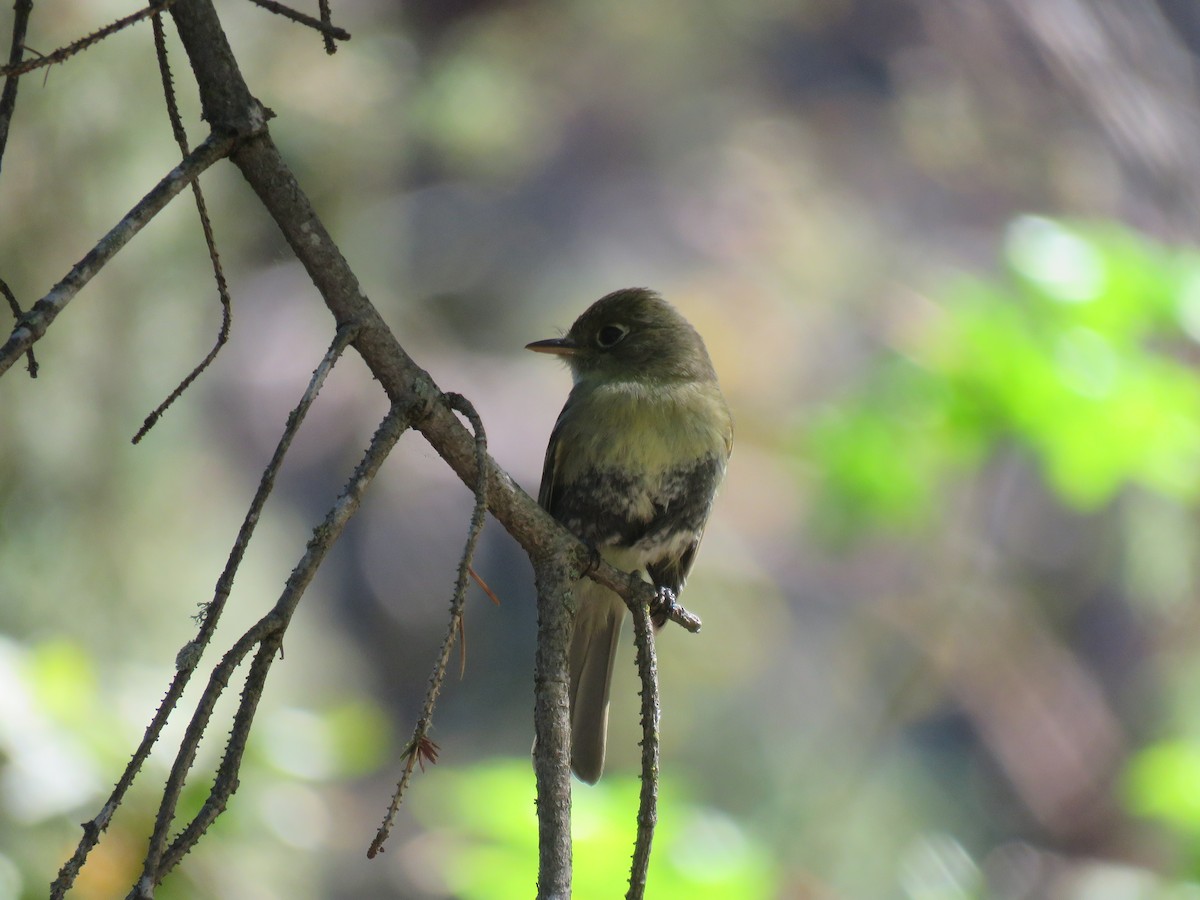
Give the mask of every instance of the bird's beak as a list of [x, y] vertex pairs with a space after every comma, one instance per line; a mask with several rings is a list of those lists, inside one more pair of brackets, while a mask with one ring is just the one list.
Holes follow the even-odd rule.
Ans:
[[527, 344], [526, 349], [540, 353], [545, 353], [563, 356], [573, 356], [578, 352], [579, 348], [575, 341], [569, 337], [562, 337], [537, 341]]

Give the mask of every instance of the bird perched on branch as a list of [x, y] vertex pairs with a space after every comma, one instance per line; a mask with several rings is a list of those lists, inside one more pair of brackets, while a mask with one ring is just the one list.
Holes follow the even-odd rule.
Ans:
[[[538, 503], [614, 566], [649, 578], [668, 607], [684, 586], [732, 448], [732, 419], [701, 336], [676, 310], [652, 290], [632, 287], [607, 294], [583, 313], [563, 337], [529, 343], [526, 349], [560, 356], [570, 368], [575, 384], [556, 422], [547, 448]], [[585, 577], [574, 586], [577, 611], [569, 652], [572, 769], [583, 782], [596, 783], [604, 765], [610, 686], [617, 642], [626, 607], [621, 597]]]

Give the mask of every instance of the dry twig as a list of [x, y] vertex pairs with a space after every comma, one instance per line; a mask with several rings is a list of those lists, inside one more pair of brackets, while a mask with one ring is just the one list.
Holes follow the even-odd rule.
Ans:
[[[459, 564], [455, 586], [450, 605], [449, 623], [429, 680], [429, 687], [412, 737], [403, 755], [405, 763], [384, 818], [368, 850], [367, 857], [372, 859], [383, 849], [416, 764], [422, 760], [420, 749], [432, 743], [428, 737], [434, 711], [455, 639], [463, 634], [463, 611], [471, 562], [487, 513], [486, 481], [481, 479], [475, 486], [475, 501], [467, 537]], [[487, 455], [486, 436], [482, 421], [470, 401], [460, 394], [445, 395], [447, 405], [463, 414], [471, 424], [474, 432], [478, 472], [484, 472]], [[437, 761], [434, 753], [431, 761]]]
[[37, 69], [50, 66], [64, 61], [96, 44], [114, 34], [144, 19], [169, 8], [176, 0], [155, 0], [149, 6], [115, 21], [88, 35], [48, 54], [6, 65], [0, 68], [0, 75], [16, 77]]
[[[51, 900], [64, 897], [73, 884], [89, 853], [96, 844], [141, 768], [175, 708], [215, 630], [231, 591], [234, 580], [285, 456], [300, 426], [333, 366], [353, 337], [354, 328], [340, 329], [300, 400], [290, 414], [273, 456], [266, 466], [215, 589], [213, 600], [204, 605], [197, 636], [180, 650], [176, 658], [176, 675], [112, 793], [98, 814], [83, 825], [84, 833], [71, 858], [64, 864], [51, 888]], [[239, 656], [236, 645], [225, 657], [239, 663], [252, 643]]]
[[[182, 740], [165, 789], [150, 846], [134, 897], [150, 897], [154, 886], [182, 859], [219, 815], [237, 787], [241, 761], [266, 678], [282, 644], [283, 636], [300, 601], [325, 557], [359, 507], [369, 484], [409, 423], [409, 411], [393, 405], [376, 432], [362, 460], [351, 475], [341, 494], [313, 533], [303, 556], [292, 572], [276, 605], [239, 639], [214, 670]], [[240, 698], [226, 750], [205, 804], [169, 846], [165, 845], [183, 785], [212, 714], [213, 707], [242, 659], [256, 644], [257, 648]]]
[[[175, 3], [170, 10], [198, 83], [203, 114], [213, 133], [119, 222], [20, 322], [0, 351], [0, 374], [37, 341], [84, 284], [179, 191], [219, 158], [229, 155], [274, 220], [330, 309], [340, 331], [323, 367], [324, 372], [345, 346], [353, 345], [391, 399], [391, 409], [357, 469], [312, 539], [274, 607], [226, 651], [212, 671], [177, 752], [134, 897], [147, 897], [223, 810], [236, 785], [241, 758], [261, 693], [293, 612], [321, 562], [357, 508], [370, 481], [405, 427], [416, 427], [477, 496], [470, 534], [460, 565], [443, 660], [460, 631], [462, 601], [475, 540], [489, 508], [533, 560], [538, 593], [539, 640], [535, 664], [537, 749], [534, 760], [540, 833], [538, 892], [541, 898], [569, 897], [571, 880], [569, 740], [566, 651], [573, 610], [571, 587], [584, 573], [617, 592], [642, 615], [655, 598], [654, 588], [606, 564], [592, 566], [592, 554], [513, 483], [487, 454], [480, 422], [464, 401], [444, 394], [408, 355], [379, 316], [266, 132], [266, 113], [245, 84], [210, 0]], [[97, 817], [85, 825], [80, 848], [56, 881], [54, 896], [62, 896], [107, 824], [201, 657], [232, 586], [233, 575], [271, 487], [278, 464], [316, 390], [311, 389], [290, 418], [275, 458], [268, 466], [212, 600], [204, 609], [198, 636], [178, 654], [176, 678], [116, 790]], [[170, 842], [179, 796], [211, 717], [213, 706], [243, 662], [252, 655], [231, 736], [205, 805]], [[644, 759], [651, 759], [650, 784], [657, 766], [657, 731], [656, 696], [643, 697]], [[120, 27], [166, 8], [172, 0], [165, 0], [37, 63], [57, 62]], [[408, 752], [412, 766], [436, 759], [436, 746], [419, 730]], [[670, 617], [692, 631], [700, 622], [677, 606]], [[654, 823], [643, 802], [638, 831]], [[456, 410], [471, 419], [473, 434], [458, 420]], [[164, 67], [164, 89], [170, 97], [169, 72]], [[319, 367], [314, 385], [325, 378]]]
[[328, 5], [328, 0], [321, 0], [320, 6], [321, 18], [317, 19], [274, 0], [250, 0], [255, 4], [273, 13], [319, 31], [324, 36], [326, 52], [330, 54], [336, 52], [335, 39], [345, 41], [351, 38], [350, 33], [339, 27], [332, 25]]
[[[14, 16], [12, 29], [10, 53], [8, 67], [17, 67], [21, 62], [25, 48], [24, 43], [29, 20], [33, 7], [32, 0], [17, 0], [14, 7]], [[0, 93], [0, 163], [2, 163], [12, 116], [14, 112], [19, 82], [19, 76], [10, 73], [6, 78], [3, 89]]]
[[212, 134], [173, 169], [137, 204], [43, 297], [22, 317], [4, 345], [0, 347], [0, 374], [10, 368], [19, 356], [40, 339], [57, 316], [89, 281], [173, 198], [212, 164], [225, 157], [238, 142], [241, 136], [233, 134]]
[[[221, 324], [214, 344], [207, 354], [175, 388], [147, 417], [131, 441], [136, 445], [154, 425], [170, 405], [184, 393], [187, 389], [212, 362], [230, 336], [232, 304], [227, 282], [221, 264], [205, 199], [198, 180], [193, 180], [191, 186], [215, 279], [222, 315]], [[186, 133], [179, 112], [173, 88], [161, 15], [155, 14], [151, 19], [156, 53], [168, 115], [174, 137], [184, 157], [189, 153]]]
[[[20, 322], [23, 314], [19, 304], [14, 294], [4, 280], [0, 278], [0, 293], [3, 293], [16, 320]], [[27, 361], [27, 370], [31, 378], [36, 378], [38, 374], [38, 365], [32, 347], [26, 349]]]

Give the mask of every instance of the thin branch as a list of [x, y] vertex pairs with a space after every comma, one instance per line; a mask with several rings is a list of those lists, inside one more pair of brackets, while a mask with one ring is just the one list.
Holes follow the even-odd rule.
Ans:
[[229, 154], [240, 138], [232, 134], [217, 135], [213, 133], [173, 169], [101, 239], [83, 259], [21, 318], [5, 344], [0, 347], [0, 374], [8, 370], [19, 356], [40, 339], [56, 317], [101, 268], [111, 260], [167, 203], [211, 165]]
[[[208, 797], [201, 809], [165, 850], [156, 841], [159, 834], [157, 827], [152, 841], [152, 850], [162, 854], [155, 857], [153, 868], [145, 869], [130, 897], [152, 897], [153, 889], [202, 837], [208, 828], [227, 807], [228, 801], [239, 785], [238, 775], [246, 744], [271, 665], [280, 654], [287, 621], [271, 612], [259, 622], [258, 648], [250, 665], [224, 754]], [[190, 768], [211, 716], [211, 707], [205, 704], [204, 717], [200, 722], [194, 716], [184, 742], [196, 741], [196, 747], [182, 748], [171, 774], [173, 780], [182, 761]], [[183, 785], [182, 779], [177, 786], [169, 780], [167, 792], [174, 791], [166, 828], [170, 826]], [[228, 683], [226, 674], [224, 681], [210, 681], [213, 704]], [[234, 647], [241, 651], [244, 642], [252, 646], [253, 628]], [[145, 864], [150, 867], [151, 857], [149, 853]], [[207, 690], [202, 703], [210, 696]], [[198, 725], [194, 734], [192, 725]]]
[[[411, 739], [404, 752], [405, 764], [383, 820], [368, 850], [367, 857], [372, 859], [383, 849], [416, 764], [422, 759], [421, 750], [430, 744], [428, 733], [432, 725], [432, 716], [456, 638], [462, 633], [466, 589], [476, 546], [485, 521], [487, 510], [487, 480], [481, 479], [474, 487], [475, 501], [467, 537], [459, 564], [455, 586], [451, 601], [449, 622], [429, 680], [429, 687]], [[484, 462], [487, 457], [487, 443], [483, 423], [470, 401], [460, 394], [448, 394], [445, 399], [448, 405], [464, 415], [470, 422], [475, 435], [475, 446], [479, 472], [485, 471]]]
[[663, 595], [650, 584], [639, 577], [630, 578], [631, 574], [597, 559], [597, 564], [583, 572], [587, 577], [617, 593], [635, 615], [641, 604], [648, 604], [661, 619], [655, 619], [660, 625], [669, 619], [693, 634], [698, 633], [702, 627], [701, 618], [679, 605], [674, 595], [669, 595], [669, 605], [663, 606]]
[[[320, 22], [327, 28], [332, 27], [332, 16], [330, 0], [319, 0]], [[324, 35], [324, 42], [326, 51], [328, 55], [332, 55], [337, 51], [337, 46], [333, 38], [327, 30]]]
[[332, 25], [329, 19], [329, 12], [326, 0], [322, 0], [321, 7], [322, 19], [317, 19], [274, 0], [251, 0], [257, 5], [271, 12], [314, 29], [322, 33], [325, 39], [326, 51], [331, 54], [337, 51], [333, 39], [346, 41], [351, 38], [350, 33], [339, 27]]
[[[0, 278], [0, 293], [3, 293], [16, 320], [20, 321], [23, 314], [15, 295], [4, 280]], [[27, 361], [27, 370], [31, 378], [36, 378], [38, 374], [39, 368], [32, 348], [26, 349]]]
[[115, 788], [97, 816], [83, 825], [84, 833], [72, 857], [64, 864], [51, 888], [51, 900], [60, 900], [72, 886], [89, 853], [98, 842], [165, 726], [211, 639], [231, 591], [234, 579], [286, 454], [299, 428], [333, 366], [355, 334], [355, 328], [340, 328], [331, 346], [318, 366], [300, 401], [288, 416], [284, 430], [271, 459], [266, 466], [217, 584], [212, 601], [204, 605], [198, 635], [180, 650], [176, 659], [177, 672], [166, 695]]
[[[214, 344], [207, 354], [145, 420], [131, 442], [136, 445], [156, 423], [161, 416], [187, 389], [212, 362], [228, 340], [230, 334], [232, 302], [216, 246], [211, 222], [199, 180], [194, 180], [191, 185], [216, 284], [222, 312], [221, 324]], [[189, 151], [186, 135], [174, 93], [161, 14], [155, 14], [152, 18], [153, 35], [167, 109], [173, 135], [185, 158]]]
[[167, 833], [174, 819], [175, 811], [188, 771], [191, 767], [218, 700], [232, 676], [247, 654], [269, 636], [275, 634], [280, 626], [278, 618], [269, 613], [248, 629], [224, 655], [212, 673], [187, 727], [165, 786], [148, 852], [144, 863], [142, 875], [134, 889], [134, 897], [151, 896], [155, 885], [160, 881], [163, 874], [162, 861], [167, 839]]
[[156, 0], [147, 7], [115, 21], [88, 35], [47, 55], [28, 59], [0, 67], [0, 75], [11, 76], [21, 76], [31, 71], [61, 62], [89, 48], [104, 39], [146, 18], [164, 10], [171, 6], [176, 0]]
[[[21, 63], [25, 48], [24, 44], [29, 20], [33, 7], [32, 0], [16, 0], [14, 7], [14, 14], [8, 67], [16, 66]], [[0, 97], [0, 165], [2, 165], [10, 124], [15, 108], [19, 80], [16, 75], [7, 75]]]
[[273, 489], [277, 475], [294, 438], [333, 367], [355, 336], [357, 329], [353, 325], [339, 329], [332, 343], [318, 366], [297, 406], [289, 413], [283, 433], [270, 460], [264, 469], [257, 489], [216, 586], [213, 600], [204, 607], [200, 630], [196, 638], [186, 646], [187, 656], [198, 662], [200, 655], [211, 639], [232, 589], [233, 583], [266, 501]]
[[572, 872], [570, 738], [567, 652], [575, 610], [571, 587], [579, 572], [560, 556], [551, 555], [534, 559], [534, 572], [537, 591], [538, 628], [535, 659], [534, 762], [539, 840], [538, 900], [565, 900], [570, 897]]
[[[142, 874], [130, 897], [146, 897], [202, 836], [221, 812], [238, 786], [238, 774], [250, 730], [266, 680], [295, 610], [325, 557], [359, 507], [364, 493], [401, 435], [408, 428], [410, 411], [393, 405], [379, 427], [363, 457], [322, 522], [315, 529], [303, 556], [292, 572], [275, 606], [242, 636], [214, 670], [182, 740], [164, 794]], [[244, 686], [227, 747], [206, 803], [169, 846], [165, 842], [187, 774], [209, 723], [213, 707], [245, 653], [257, 643], [259, 647]]]
[[644, 896], [654, 830], [657, 823], [657, 809], [660, 751], [660, 703], [654, 634], [649, 607], [639, 604], [633, 608], [634, 634], [637, 663], [641, 685], [642, 767], [636, 842], [633, 855], [627, 900], [641, 900]]

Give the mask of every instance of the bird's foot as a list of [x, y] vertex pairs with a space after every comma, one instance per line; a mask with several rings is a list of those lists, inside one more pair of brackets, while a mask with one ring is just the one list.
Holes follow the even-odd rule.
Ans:
[[659, 587], [656, 591], [655, 599], [650, 603], [650, 611], [652, 622], [656, 628], [661, 628], [678, 607], [677, 596], [674, 591], [666, 587]]

